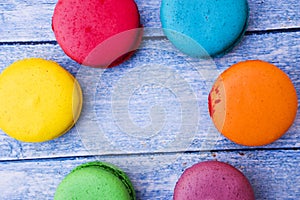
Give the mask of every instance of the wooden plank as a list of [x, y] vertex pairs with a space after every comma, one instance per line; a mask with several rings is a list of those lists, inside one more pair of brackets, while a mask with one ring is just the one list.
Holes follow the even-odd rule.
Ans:
[[298, 0], [277, 1], [273, 0], [248, 0], [251, 11], [247, 35], [237, 47], [223, 57], [214, 59], [215, 63], [205, 62], [189, 58], [177, 52], [162, 35], [159, 18], [160, 0], [136, 0], [140, 11], [142, 24], [146, 27], [146, 39], [141, 48], [133, 58], [123, 65], [112, 69], [95, 71], [82, 67], [67, 57], [56, 44], [51, 28], [51, 19], [56, 0], [0, 0], [0, 72], [13, 61], [28, 57], [41, 57], [57, 61], [79, 79], [85, 91], [85, 103], [83, 115], [77, 125], [62, 137], [46, 143], [34, 144], [17, 142], [0, 131], [0, 199], [52, 199], [57, 185], [71, 169], [82, 163], [95, 160], [110, 162], [122, 168], [132, 180], [137, 192], [137, 199], [172, 199], [173, 189], [181, 173], [188, 167], [200, 161], [217, 159], [231, 164], [239, 169], [248, 177], [254, 188], [257, 199], [285, 199], [289, 200], [300, 199], [300, 160], [299, 156], [300, 138], [300, 120], [299, 113], [293, 126], [281, 139], [270, 145], [262, 147], [258, 150], [233, 144], [216, 132], [209, 118], [207, 108], [207, 96], [211, 85], [218, 74], [234, 63], [248, 59], [261, 59], [274, 63], [288, 74], [297, 88], [298, 96], [300, 95], [300, 4]]
[[[51, 27], [51, 21], [54, 8], [57, 0], [34, 0], [20, 1], [12, 0], [4, 1], [4, 0], [0, 2], [0, 42], [17, 41], [36, 41], [55, 40]], [[249, 26], [248, 31], [275, 30], [279, 29], [300, 28], [300, 5], [298, 0], [288, 0], [279, 2], [275, 0], [249, 0], [250, 14]], [[144, 27], [150, 28], [150, 31], [146, 31], [147, 36], [162, 36], [161, 26], [159, 17], [160, 1], [154, 0], [144, 1], [146, 0], [137, 0], [137, 1], [141, 16], [141, 21]]]
[[57, 186], [60, 182], [72, 169], [80, 164], [91, 161], [98, 160], [109, 162], [119, 167], [125, 171], [133, 182], [137, 195], [137, 199], [149, 200], [156, 199], [172, 199], [173, 189], [182, 172], [187, 168], [198, 162], [209, 160], [217, 160], [229, 163], [242, 171], [251, 183], [255, 191], [256, 199], [259, 200], [267, 199], [294, 200], [300, 198], [300, 165], [299, 150], [297, 151], [249, 151], [229, 152], [207, 153], [180, 154], [158, 155], [148, 155], [114, 156], [94, 157], [47, 160], [36, 160], [9, 162], [0, 162], [0, 173], [1, 177], [0, 182], [0, 199], [20, 199], [24, 200], [31, 199], [53, 199], [54, 194]]
[[[276, 64], [290, 76], [296, 87], [299, 95], [300, 89], [300, 70], [299, 66], [300, 32], [293, 32], [289, 33], [282, 33], [251, 35], [246, 36], [240, 45], [224, 57], [215, 59], [215, 64], [207, 66], [197, 59], [192, 59], [180, 54], [166, 39], [145, 39], [141, 48], [132, 59], [118, 67], [102, 71], [80, 66], [66, 56], [58, 46], [52, 44], [30, 45], [2, 45], [0, 52], [0, 71], [15, 60], [30, 57], [41, 57], [54, 60], [58, 62], [78, 78], [84, 90], [84, 112], [75, 128], [63, 136], [53, 141], [39, 144], [21, 143], [10, 138], [3, 133], [0, 134], [0, 160], [13, 160], [21, 158], [60, 157], [86, 155], [96, 155], [161, 152], [230, 149], [239, 149], [246, 148], [234, 144], [223, 137], [214, 129], [208, 114], [207, 105], [207, 96], [211, 85], [218, 74], [232, 64], [236, 62], [248, 59], [262, 59]], [[300, 121], [299, 114], [294, 124], [287, 134], [274, 143], [262, 148], [295, 148], [300, 146]], [[92, 132], [89, 128], [96, 124], [96, 132]], [[130, 89], [124, 95], [120, 95], [120, 91], [125, 92], [124, 88]], [[180, 134], [180, 125], [184, 125], [186, 129], [181, 130], [184, 134]], [[190, 120], [182, 122], [180, 116]], [[181, 106], [185, 105], [182, 113]], [[196, 104], [197, 109], [193, 110]]]

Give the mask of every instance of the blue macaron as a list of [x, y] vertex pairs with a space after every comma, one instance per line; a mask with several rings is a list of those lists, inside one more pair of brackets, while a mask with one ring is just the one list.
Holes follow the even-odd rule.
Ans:
[[212, 56], [212, 57], [224, 54], [230, 50], [240, 41], [246, 30], [248, 22], [249, 9], [247, 0], [210, 0], [206, 1], [200, 0], [162, 0], [161, 9], [161, 19], [163, 31], [170, 41], [180, 50], [190, 56], [195, 57], [201, 57]]

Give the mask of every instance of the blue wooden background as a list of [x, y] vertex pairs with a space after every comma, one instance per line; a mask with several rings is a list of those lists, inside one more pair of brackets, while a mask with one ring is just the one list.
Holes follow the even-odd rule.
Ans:
[[106, 70], [92, 69], [80, 66], [65, 55], [57, 44], [51, 29], [51, 17], [57, 0], [0, 0], [0, 71], [16, 60], [29, 57], [40, 57], [56, 61], [78, 78], [82, 86], [84, 94], [84, 106], [82, 115], [77, 125], [62, 137], [49, 142], [35, 144], [19, 142], [0, 132], [0, 199], [53, 199], [56, 187], [71, 169], [82, 163], [95, 160], [105, 161], [117, 165], [127, 173], [133, 182], [139, 200], [172, 199], [173, 189], [181, 173], [188, 167], [198, 162], [208, 160], [217, 160], [226, 162], [238, 168], [247, 176], [254, 188], [257, 199], [300, 199], [300, 119], [299, 114], [290, 130], [279, 140], [269, 145], [256, 148], [245, 147], [234, 144], [216, 132], [212, 124], [207, 112], [207, 97], [211, 85], [218, 74], [234, 63], [249, 59], [261, 59], [275, 64], [289, 75], [296, 87], [299, 97], [300, 93], [300, 5], [299, 0], [249, 0], [250, 12], [249, 27], [241, 43], [225, 56], [205, 62], [187, 57], [176, 50], [163, 35], [160, 27], [159, 16], [160, 0], [137, 0], [142, 23], [146, 29], [142, 45], [135, 55], [130, 60], [118, 67]]

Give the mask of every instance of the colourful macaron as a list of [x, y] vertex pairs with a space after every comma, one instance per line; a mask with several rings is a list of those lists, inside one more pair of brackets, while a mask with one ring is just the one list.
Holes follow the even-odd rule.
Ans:
[[162, 0], [161, 9], [161, 15], [160, 15], [163, 31], [168, 38], [178, 49], [192, 57], [203, 57], [221, 55], [232, 49], [241, 39], [245, 32], [247, 26], [249, 11], [247, 0], [220, 0], [198, 1], [172, 0]]
[[59, 0], [55, 8], [52, 20], [52, 27], [58, 43], [67, 55], [79, 63], [87, 66], [104, 68], [115, 66], [127, 60], [138, 47], [142, 36], [142, 29], [141, 29], [139, 12], [134, 0], [88, 0]]
[[68, 174], [62, 181], [59, 185], [56, 191], [55, 195], [54, 200], [70, 200], [74, 199], [79, 200], [94, 200], [98, 199], [105, 200], [136, 200], [135, 193], [132, 183], [126, 174], [122, 171], [116, 167], [110, 164], [102, 162], [90, 162], [81, 165], [77, 167]]
[[185, 170], [176, 184], [174, 191], [173, 200], [200, 200], [205, 199], [209, 200], [213, 199], [232, 200], [255, 200], [254, 192], [247, 178], [238, 170], [232, 166], [228, 164], [222, 162], [214, 161], [207, 161], [196, 164], [189, 168]]
[[280, 138], [289, 128], [293, 123], [295, 119], [297, 111], [298, 103], [296, 91], [292, 82], [284, 72], [274, 65], [260, 60], [250, 60], [235, 64], [222, 73], [216, 81], [209, 95], [209, 108], [212, 119], [216, 127], [225, 137], [238, 144], [249, 146], [259, 146], [269, 144]]
[[73, 126], [79, 117], [82, 105], [82, 93], [79, 84], [71, 74], [55, 62], [37, 58], [31, 58], [15, 62], [5, 69], [0, 76], [0, 129], [10, 136], [18, 140], [25, 142], [44, 142], [56, 138], [65, 133]]

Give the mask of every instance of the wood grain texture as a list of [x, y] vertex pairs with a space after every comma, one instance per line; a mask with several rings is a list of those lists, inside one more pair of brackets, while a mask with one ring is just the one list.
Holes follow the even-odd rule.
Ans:
[[224, 56], [213, 60], [203, 61], [190, 58], [178, 52], [163, 35], [159, 18], [160, 0], [136, 0], [141, 14], [141, 21], [145, 28], [145, 38], [141, 47], [131, 59], [122, 65], [115, 68], [104, 70], [93, 70], [79, 65], [66, 56], [56, 43], [51, 28], [51, 17], [57, 0], [0, 0], [0, 72], [7, 66], [16, 60], [31, 57], [40, 57], [56, 61], [78, 78], [84, 90], [84, 106], [83, 113], [77, 125], [61, 137], [49, 142], [35, 144], [18, 142], [0, 131], [0, 199], [16, 200], [39, 199], [52, 199], [58, 184], [74, 167], [85, 162], [99, 160], [115, 164], [126, 172], [132, 180], [137, 193], [137, 200], [172, 199], [173, 189], [179, 177], [185, 169], [198, 162], [215, 159], [229, 163], [241, 170], [249, 179], [254, 188], [257, 200], [293, 200], [300, 199], [300, 151], [300, 120], [299, 113], [293, 126], [282, 138], [270, 145], [257, 148], [250, 148], [237, 145], [222, 137], [214, 128], [208, 114], [207, 105], [207, 98], [210, 88], [218, 74], [234, 63], [249, 59], [259, 59], [271, 62], [287, 73], [295, 85], [300, 98], [300, 0], [249, 0], [250, 14], [249, 25], [246, 35], [238, 46]]
[[[51, 27], [51, 21], [54, 8], [57, 0], [29, 0], [25, 1], [17, 0], [0, 1], [0, 42], [17, 41], [42, 41], [55, 40]], [[249, 0], [250, 15], [248, 31], [276, 30], [279, 29], [300, 28], [300, 5], [298, 0], [286, 0], [279, 3], [275, 0]], [[144, 26], [153, 30], [145, 32], [149, 36], [162, 36], [162, 31], [159, 29], [161, 26], [159, 17], [160, 1], [154, 0], [145, 1], [143, 0], [136, 0], [138, 6], [140, 11], [141, 22]]]
[[299, 169], [300, 165], [299, 151], [240, 151], [236, 152], [202, 153], [184, 154], [154, 155], [110, 156], [47, 160], [36, 160], [9, 162], [0, 162], [0, 173], [1, 177], [0, 182], [0, 199], [20, 199], [24, 200], [37, 199], [52, 200], [57, 186], [60, 182], [72, 169], [81, 164], [87, 162], [97, 160], [109, 162], [119, 167], [126, 172], [132, 181], [137, 194], [137, 200], [148, 200], [158, 199], [167, 200], [172, 199], [173, 189], [178, 179], [184, 170], [196, 163], [208, 160], [217, 160], [229, 163], [244, 173], [254, 188], [255, 194], [257, 200], [269, 199], [292, 200], [299, 199], [300, 193], [300, 173]]
[[[28, 57], [41, 57], [57, 61], [79, 79], [84, 91], [84, 106], [83, 113], [75, 128], [63, 136], [53, 141], [39, 144], [21, 143], [10, 138], [3, 133], [0, 134], [0, 160], [13, 160], [23, 158], [40, 158], [91, 155], [97, 155], [139, 153], [196, 151], [201, 150], [244, 149], [248, 148], [237, 145], [224, 138], [214, 128], [208, 114], [207, 103], [207, 97], [211, 86], [218, 74], [234, 63], [249, 59], [262, 59], [275, 64], [288, 74], [297, 88], [298, 96], [300, 95], [300, 70], [299, 63], [300, 33], [295, 31], [290, 33], [255, 34], [246, 36], [240, 45], [224, 57], [215, 59], [211, 66], [205, 67], [201, 61], [189, 58], [179, 52], [166, 39], [146, 39], [137, 53], [129, 61], [118, 67], [105, 70], [95, 70], [80, 66], [66, 56], [58, 46], [52, 44], [30, 45], [3, 45], [0, 52], [0, 71], [16, 60]], [[300, 148], [300, 119], [298, 115], [294, 124], [288, 132], [281, 139], [270, 145], [263, 147], [267, 149], [278, 148]], [[198, 124], [191, 121], [182, 122], [180, 117], [188, 114], [194, 114]], [[125, 86], [134, 92], [120, 96], [118, 86]], [[155, 119], [164, 119], [164, 124], [151, 121]], [[173, 80], [173, 86], [166, 82], [166, 77]], [[153, 128], [153, 133], [146, 132], [146, 126]], [[91, 132], [91, 125], [96, 124], [96, 132]], [[179, 129], [182, 124], [188, 125], [185, 131]], [[194, 102], [199, 110], [191, 111]], [[133, 123], [129, 130], [125, 127], [129, 122]], [[138, 130], [138, 133], [132, 133], [131, 130]], [[183, 108], [182, 102], [189, 106]], [[191, 95], [184, 92], [190, 90]], [[152, 110], [153, 106], [158, 110]], [[179, 134], [180, 130], [183, 134]]]

